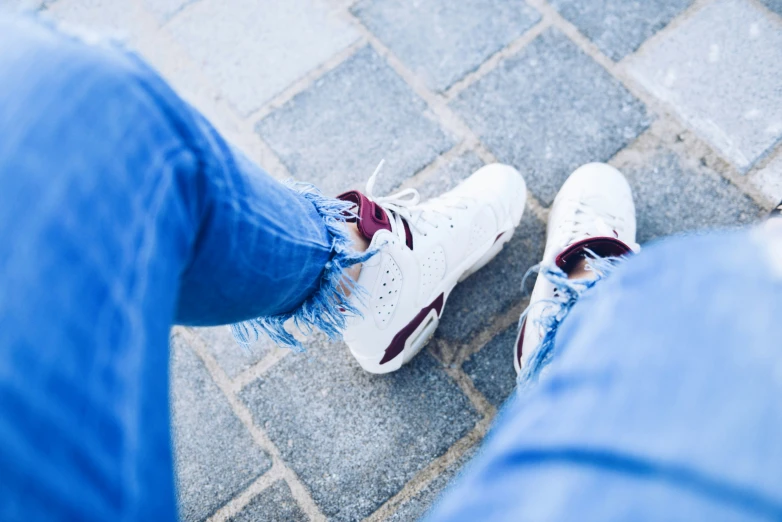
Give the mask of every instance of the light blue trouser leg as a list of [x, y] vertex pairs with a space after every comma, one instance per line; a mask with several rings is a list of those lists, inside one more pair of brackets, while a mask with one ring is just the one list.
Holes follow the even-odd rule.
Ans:
[[[763, 249], [771, 239], [756, 240], [757, 231], [670, 239], [653, 246], [619, 266], [613, 274], [583, 295], [557, 331], [552, 362], [540, 373], [538, 382], [506, 404], [481, 453], [428, 519], [432, 521], [697, 520], [782, 520], [782, 269], [774, 273]], [[777, 255], [782, 263], [782, 233], [777, 239]]]
[[311, 195], [303, 196], [277, 182], [232, 149], [198, 113], [176, 96], [158, 75], [132, 55], [112, 45], [89, 46], [30, 20], [0, 20], [0, 520], [174, 520], [176, 515], [170, 439], [168, 392], [168, 335], [171, 324], [210, 325], [302, 311], [319, 326], [337, 327], [342, 314], [324, 288], [352, 258], [339, 222], [344, 204]]

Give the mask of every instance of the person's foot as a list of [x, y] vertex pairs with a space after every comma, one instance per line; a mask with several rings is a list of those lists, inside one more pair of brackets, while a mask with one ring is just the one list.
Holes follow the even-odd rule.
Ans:
[[363, 313], [363, 317], [350, 317], [344, 337], [348, 347], [361, 366], [370, 373], [388, 373], [398, 369], [420, 351], [435, 331], [449, 295], [455, 285], [488, 263], [510, 239], [522, 216], [526, 198], [526, 185], [520, 173], [510, 166], [493, 164], [480, 169], [454, 189], [436, 198], [420, 204], [418, 192], [410, 188], [388, 197], [372, 197], [372, 188], [377, 172], [370, 178], [365, 195], [357, 191], [346, 192], [337, 198], [355, 203], [359, 230], [378, 253], [362, 265], [357, 283], [368, 292], [363, 298], [355, 292], [350, 298]]
[[[599, 257], [615, 257], [638, 251], [640, 247], [635, 243], [636, 227], [635, 210], [631, 190], [623, 175], [613, 167], [600, 163], [590, 163], [579, 168], [571, 174], [563, 185], [552, 204], [547, 227], [547, 242], [540, 267], [557, 266], [570, 277], [590, 277], [590, 272], [583, 273], [584, 259], [593, 254]], [[518, 374], [538, 346], [546, 332], [541, 322], [543, 315], [553, 311], [556, 288], [540, 271], [533, 290], [527, 314], [523, 321], [514, 346], [514, 366]]]

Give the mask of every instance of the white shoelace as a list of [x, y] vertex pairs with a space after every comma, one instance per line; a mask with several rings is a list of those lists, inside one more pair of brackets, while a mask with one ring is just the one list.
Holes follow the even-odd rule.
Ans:
[[[587, 236], [592, 237], [614, 237], [619, 238], [619, 232], [624, 226], [624, 218], [599, 210], [601, 206], [599, 202], [592, 202], [578, 199], [563, 203], [576, 207], [575, 212], [571, 220], [564, 221], [560, 227], [566, 238], [565, 248]], [[637, 243], [627, 244], [634, 251], [638, 251], [640, 247]]]
[[[420, 194], [416, 189], [408, 188], [388, 196], [374, 196], [374, 188], [378, 175], [385, 161], [382, 160], [368, 180], [366, 186], [366, 197], [385, 210], [394, 224], [393, 229], [402, 240], [406, 241], [404, 222], [406, 221], [411, 230], [424, 236], [428, 235], [425, 227], [439, 228], [443, 216], [450, 222], [454, 219], [445, 209], [425, 208], [416, 208], [420, 203]], [[462, 201], [451, 201], [444, 197], [439, 197], [440, 202], [446, 207], [461, 209], [467, 208]], [[438, 220], [437, 216], [441, 216]]]

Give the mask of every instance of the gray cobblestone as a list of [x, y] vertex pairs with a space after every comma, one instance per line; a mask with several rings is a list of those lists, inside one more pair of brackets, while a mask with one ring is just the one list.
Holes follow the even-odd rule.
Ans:
[[352, 10], [371, 31], [401, 59], [409, 69], [426, 81], [431, 89], [443, 91], [470, 72], [474, 70], [489, 57], [520, 36], [540, 19], [540, 15], [522, 0], [462, 0], [455, 2], [448, 0], [421, 0], [414, 2], [402, 0], [362, 0]]
[[386, 158], [385, 168], [378, 181], [376, 193], [387, 192], [428, 164], [455, 143], [442, 131], [425, 104], [371, 48], [365, 47], [334, 70], [326, 74], [312, 87], [257, 124], [257, 131], [272, 147], [295, 178], [315, 183], [327, 194], [334, 195], [349, 188], [361, 188], [380, 160]]
[[770, 9], [778, 14], [782, 17], [782, 0], [759, 0], [764, 4]]
[[172, 364], [172, 406], [180, 516], [187, 522], [204, 520], [271, 467], [271, 460], [268, 455], [256, 446], [249, 433], [232, 411], [226, 399], [212, 380], [202, 362], [183, 341], [180, 336], [174, 335], [171, 342]]
[[252, 499], [248, 505], [237, 515], [229, 519], [229, 522], [296, 522], [310, 520], [300, 508], [291, 493], [290, 489], [284, 480], [278, 480]]
[[171, 17], [186, 6], [199, 0], [144, 0], [144, 3], [149, 10], [158, 18], [161, 23], [168, 21]]
[[246, 115], [257, 109], [276, 94], [358, 38], [358, 32], [333, 14], [324, 3], [308, 0], [287, 0], [283, 2], [258, 2], [254, 0], [201, 0], [174, 18], [166, 27], [171, 33], [203, 68], [239, 112]]
[[768, 152], [782, 137], [782, 98], [779, 85], [782, 72], [782, 29], [750, 2], [738, 0], [720, 0], [705, 7], [631, 61], [629, 68], [632, 75], [656, 96], [670, 104], [683, 119], [715, 147], [739, 169], [745, 171]]
[[483, 161], [473, 152], [467, 152], [454, 158], [442, 165], [429, 175], [426, 180], [418, 189], [423, 200], [436, 197], [453, 188], [484, 165]]
[[420, 520], [436, 503], [450, 484], [457, 479], [461, 472], [478, 451], [478, 447], [472, 447], [463, 456], [446, 469], [413, 497], [401, 505], [397, 511], [386, 520], [389, 522], [411, 522]]
[[475, 334], [487, 326], [495, 315], [503, 312], [522, 300], [525, 295], [521, 289], [522, 278], [529, 267], [540, 262], [542, 256], [545, 239], [545, 225], [530, 212], [526, 212], [520, 225], [516, 230], [514, 236], [494, 260], [455, 288], [448, 300], [438, 329], [435, 334], [437, 338], [459, 343], [469, 342]]
[[568, 20], [572, 23], [604, 53], [616, 61], [635, 51], [642, 43], [666, 25], [691, 4], [692, 0], [551, 0], [551, 4]]
[[517, 54], [501, 62], [498, 67], [464, 91], [451, 105], [464, 116], [471, 128], [477, 132], [499, 160], [513, 165], [525, 175], [529, 189], [546, 204], [550, 204], [562, 183], [575, 168], [586, 162], [607, 160], [641, 133], [650, 124], [643, 104], [632, 96], [621, 84], [559, 32], [552, 29], [545, 32]]
[[473, 382], [477, 390], [482, 393], [493, 406], [499, 409], [510, 396], [515, 388], [516, 382], [516, 375], [513, 362], [514, 345], [517, 333], [517, 326], [514, 324], [498, 334], [479, 351], [474, 354], [463, 363], [463, 369]]
[[638, 231], [637, 237], [640, 243], [679, 232], [732, 227], [757, 221], [761, 214], [761, 209], [733, 185], [706, 167], [687, 164], [671, 151], [661, 148], [650, 157], [643, 158], [639, 163], [625, 165], [620, 168], [632, 186], [637, 213]]
[[263, 428], [280, 451], [284, 460], [297, 474], [310, 491], [315, 502], [330, 520], [358, 520], [368, 515], [401, 489], [403, 485], [434, 458], [442, 454], [475, 425], [479, 416], [457, 386], [429, 354], [424, 351], [399, 371], [390, 375], [374, 376], [360, 369], [344, 345], [315, 342], [302, 356], [290, 356], [273, 367], [265, 377], [247, 386], [240, 396], [253, 413], [254, 421]]
[[236, 342], [228, 326], [221, 326], [210, 328], [193, 328], [194, 332], [203, 340], [208, 350], [215, 358], [218, 363], [228, 376], [232, 379], [258, 362], [266, 355], [279, 348], [265, 335], [260, 336], [259, 340], [252, 343], [247, 347], [243, 347]]

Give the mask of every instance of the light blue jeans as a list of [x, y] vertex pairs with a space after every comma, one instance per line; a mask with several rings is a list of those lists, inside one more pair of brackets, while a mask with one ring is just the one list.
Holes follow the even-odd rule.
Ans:
[[[245, 321], [240, 336], [261, 328], [282, 342], [293, 343], [280, 326], [288, 318], [336, 333], [343, 327], [345, 303], [335, 288], [343, 268], [363, 259], [352, 252], [341, 224], [345, 205], [311, 192], [304, 195], [275, 181], [229, 146], [199, 114], [177, 97], [156, 74], [134, 56], [112, 45], [86, 45], [29, 20], [0, 21], [0, 266], [0, 520], [174, 520], [176, 516], [168, 403], [168, 334], [171, 323], [205, 325]], [[549, 365], [504, 410], [483, 451], [430, 517], [434, 520], [782, 519], [782, 280], [767, 259], [769, 239], [749, 232], [674, 240], [652, 247], [584, 294], [558, 332]]]

